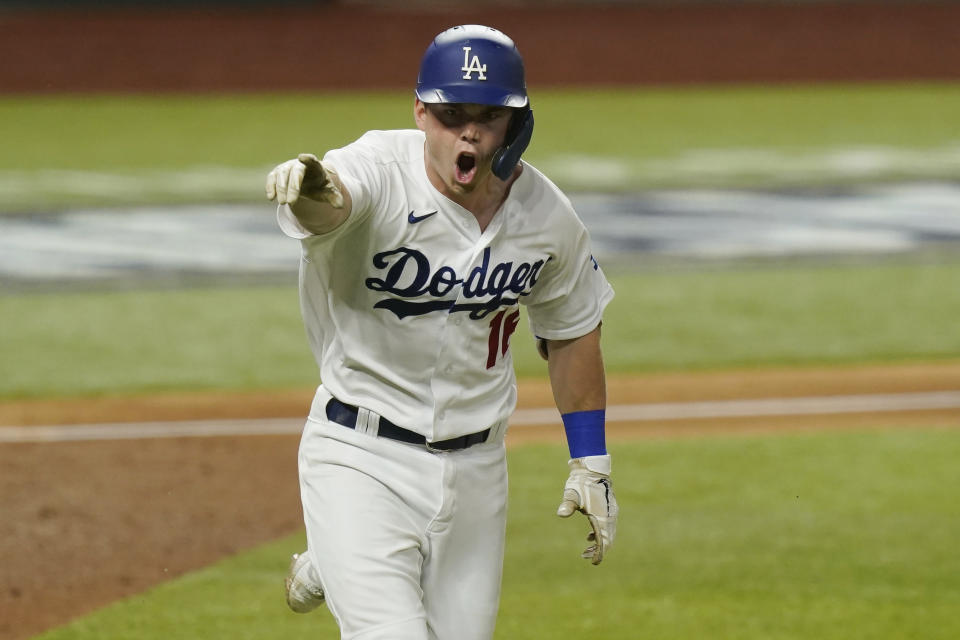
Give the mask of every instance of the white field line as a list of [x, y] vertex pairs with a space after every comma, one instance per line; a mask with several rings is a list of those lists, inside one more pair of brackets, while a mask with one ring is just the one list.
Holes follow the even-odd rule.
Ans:
[[[904, 393], [756, 399], [698, 402], [615, 405], [607, 407], [607, 422], [615, 422], [804, 415], [960, 409], [960, 391], [937, 391]], [[305, 421], [300, 418], [284, 419], [250, 419], [92, 424], [18, 427], [0, 427], [0, 443], [24, 443], [190, 437], [269, 435], [299, 434]], [[554, 408], [518, 409], [510, 420], [511, 427], [559, 424], [559, 415]]]

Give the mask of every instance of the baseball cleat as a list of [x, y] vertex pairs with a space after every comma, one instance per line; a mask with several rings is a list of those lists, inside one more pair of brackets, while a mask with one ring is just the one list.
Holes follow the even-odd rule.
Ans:
[[305, 552], [301, 554], [293, 554], [288, 574], [285, 580], [285, 589], [286, 603], [291, 610], [297, 613], [308, 613], [323, 604], [325, 600], [325, 595], [321, 587], [308, 581], [307, 571], [310, 566], [308, 557]]

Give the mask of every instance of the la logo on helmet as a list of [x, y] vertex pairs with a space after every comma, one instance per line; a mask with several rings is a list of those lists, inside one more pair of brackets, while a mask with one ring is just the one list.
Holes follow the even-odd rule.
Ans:
[[479, 74], [477, 79], [482, 80], [486, 80], [485, 73], [487, 69], [487, 64], [481, 64], [477, 55], [475, 55], [470, 60], [470, 55], [471, 47], [467, 46], [463, 46], [464, 56], [464, 63], [461, 69], [464, 73], [463, 79], [469, 80], [473, 79], [471, 73], [476, 72]]

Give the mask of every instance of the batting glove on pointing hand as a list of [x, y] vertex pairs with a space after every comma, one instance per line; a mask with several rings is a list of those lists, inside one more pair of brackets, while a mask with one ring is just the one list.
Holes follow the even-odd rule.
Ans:
[[565, 484], [563, 500], [558, 509], [557, 516], [567, 518], [577, 510], [586, 516], [592, 528], [586, 539], [591, 543], [582, 554], [582, 558], [589, 559], [595, 565], [599, 564], [612, 544], [615, 536], [618, 513], [618, 505], [614, 495], [610, 474], [611, 470], [611, 458], [608, 454], [573, 459], [569, 460], [570, 475]]
[[319, 202], [325, 202], [338, 209], [344, 206], [343, 195], [333, 178], [336, 174], [331, 168], [327, 167], [313, 154], [299, 154], [298, 158], [280, 164], [268, 174], [266, 184], [266, 195], [269, 200], [276, 199], [279, 204], [293, 205], [301, 196]]

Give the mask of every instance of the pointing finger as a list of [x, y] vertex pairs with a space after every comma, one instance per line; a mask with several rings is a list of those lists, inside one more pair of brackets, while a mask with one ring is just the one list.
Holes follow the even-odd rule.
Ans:
[[316, 155], [309, 153], [302, 153], [298, 155], [298, 161], [303, 164], [308, 166], [313, 165], [320, 165], [320, 160]]

